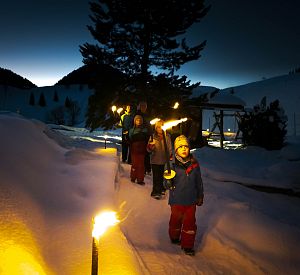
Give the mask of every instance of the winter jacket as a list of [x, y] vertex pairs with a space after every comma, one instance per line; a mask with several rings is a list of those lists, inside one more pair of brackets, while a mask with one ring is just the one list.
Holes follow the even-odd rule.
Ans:
[[145, 148], [146, 148], [148, 137], [148, 133], [146, 128], [142, 127], [134, 127], [130, 129], [129, 130], [129, 137], [130, 143], [132, 143], [138, 141], [144, 141], [145, 143]]
[[175, 160], [174, 169], [177, 175], [172, 179], [174, 188], [169, 191], [169, 205], [188, 205], [197, 204], [199, 198], [203, 197], [203, 185], [200, 168], [199, 164], [195, 158], [191, 155], [191, 160], [184, 164], [176, 159]]
[[[151, 164], [163, 165], [167, 162], [163, 137], [156, 134], [154, 134], [153, 137], [153, 141], [151, 140], [152, 138], [149, 139], [147, 147], [147, 151], [150, 152], [150, 160]], [[166, 135], [167, 151], [168, 158], [173, 155], [172, 154], [172, 147], [171, 140], [169, 135]], [[150, 143], [155, 143], [153, 144]]]
[[122, 132], [130, 131], [128, 130], [133, 127], [133, 118], [132, 114], [127, 112], [126, 110], [125, 113], [121, 116], [121, 120]]

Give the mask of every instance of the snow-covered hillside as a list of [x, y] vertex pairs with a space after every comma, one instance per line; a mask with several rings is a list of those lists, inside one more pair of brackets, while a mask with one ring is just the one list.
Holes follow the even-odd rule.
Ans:
[[[38, 119], [44, 122], [48, 122], [48, 118], [47, 114], [56, 107], [64, 105], [65, 100], [67, 96], [71, 99], [78, 102], [81, 110], [77, 125], [84, 125], [86, 111], [87, 109], [88, 98], [93, 92], [85, 85], [59, 86], [53, 86], [37, 88], [26, 90], [21, 90], [16, 88], [0, 86], [0, 110], [6, 110], [19, 113], [28, 118], [33, 118]], [[231, 93], [246, 102], [246, 107], [252, 107], [256, 104], [259, 104], [262, 98], [266, 95], [267, 104], [274, 100], [279, 99], [283, 107], [288, 118], [288, 135], [300, 135], [300, 113], [299, 109], [300, 103], [300, 73], [282, 76], [243, 85], [220, 90], [220, 93]], [[191, 98], [195, 98], [205, 93], [211, 93], [217, 89], [214, 87], [200, 86], [194, 90]], [[205, 111], [203, 118], [203, 129], [211, 129], [214, 122], [212, 115], [212, 111]], [[237, 130], [237, 126], [232, 118], [225, 118], [224, 127], [233, 130]], [[45, 96], [47, 106], [41, 107], [37, 104], [41, 93]], [[30, 93], [33, 92], [35, 100], [35, 106], [29, 105]], [[53, 99], [55, 91], [57, 92], [60, 101], [56, 103]]]
[[221, 90], [220, 92], [225, 93], [232, 93], [246, 102], [246, 106], [251, 108], [255, 105], [260, 103], [263, 97], [267, 97], [266, 98], [268, 106], [274, 100], [278, 99], [286, 114], [288, 118], [288, 135], [300, 134], [300, 73], [276, 77], [269, 79], [251, 83], [244, 85], [229, 88]]
[[[26, 90], [15, 88], [10, 86], [6, 87], [0, 84], [0, 110], [16, 112], [28, 118], [32, 118], [40, 120], [44, 122], [50, 122], [48, 116], [51, 111], [57, 107], [64, 106], [67, 96], [70, 100], [77, 101], [81, 110], [77, 121], [77, 125], [84, 125], [85, 120], [85, 116], [87, 109], [88, 99], [92, 92], [87, 85], [70, 85], [68, 86], [62, 85], [34, 88]], [[45, 96], [46, 106], [44, 107], [39, 106], [39, 99], [41, 94]], [[29, 104], [30, 98], [31, 93], [33, 93], [35, 102], [34, 106]], [[58, 98], [58, 102], [54, 101], [54, 95], [56, 91]]]

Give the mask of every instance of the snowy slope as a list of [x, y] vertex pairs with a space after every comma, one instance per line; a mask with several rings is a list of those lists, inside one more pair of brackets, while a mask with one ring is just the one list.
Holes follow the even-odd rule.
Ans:
[[[179, 246], [170, 244], [167, 233], [170, 210], [166, 199], [158, 201], [151, 198], [152, 179], [147, 175], [145, 187], [131, 183], [129, 179], [130, 166], [126, 164], [119, 165], [119, 159], [116, 154], [117, 144], [109, 143], [107, 149], [103, 148], [103, 139], [97, 135], [87, 138], [85, 131], [75, 128], [59, 132], [51, 130], [43, 123], [26, 119], [17, 115], [1, 113], [0, 118], [0, 269], [0, 275], [56, 274], [73, 275], [89, 274], [91, 266], [91, 219], [98, 211], [109, 208], [118, 211], [121, 223], [107, 232], [100, 240], [99, 261], [100, 274], [173, 274], [177, 275], [210, 274], [299, 274], [300, 266], [300, 201], [297, 197], [261, 192], [243, 186], [234, 182], [250, 183], [256, 181], [271, 186], [277, 176], [276, 186], [291, 188], [291, 181], [299, 186], [300, 178], [300, 160], [299, 139], [295, 139], [291, 146], [279, 152], [271, 152], [258, 148], [233, 151], [205, 148], [199, 149], [194, 152], [199, 161], [202, 169], [205, 192], [205, 203], [197, 211], [198, 232], [195, 245], [196, 253], [195, 257], [185, 256]], [[283, 180], [287, 173], [288, 169], [295, 169], [287, 179]]]
[[285, 112], [288, 117], [288, 134], [291, 135], [295, 134], [299, 135], [300, 133], [300, 73], [295, 74], [271, 78], [266, 80], [251, 83], [244, 85], [229, 88], [221, 90], [220, 92], [225, 93], [229, 93], [233, 90], [235, 95], [239, 97], [246, 102], [246, 106], [251, 108], [255, 105], [260, 103], [263, 97], [266, 97], [268, 106], [274, 100], [278, 99]]

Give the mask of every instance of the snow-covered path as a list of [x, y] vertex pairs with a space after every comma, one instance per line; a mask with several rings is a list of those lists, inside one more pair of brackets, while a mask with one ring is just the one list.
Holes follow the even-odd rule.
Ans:
[[142, 260], [145, 270], [152, 274], [287, 274], [297, 274], [300, 270], [298, 245], [300, 241], [300, 222], [299, 218], [300, 204], [299, 199], [278, 195], [262, 193], [231, 183], [223, 183], [204, 177], [205, 187], [205, 204], [197, 209], [197, 216], [198, 232], [196, 240], [196, 256], [192, 257], [184, 255], [179, 246], [170, 244], [167, 233], [169, 216], [169, 207], [166, 199], [158, 201], [150, 197], [152, 181], [150, 175], [145, 178], [146, 186], [141, 186], [131, 183], [129, 179], [130, 165], [122, 164], [120, 169], [119, 186], [117, 193], [118, 204], [123, 204], [122, 216], [127, 218], [121, 223], [121, 229]]
[[[286, 158], [288, 152], [296, 152], [285, 147], [285, 152], [270, 152], [255, 148], [235, 152], [205, 148], [198, 149], [194, 152], [199, 160], [203, 174], [205, 193], [204, 205], [198, 208], [197, 217], [198, 231], [195, 257], [185, 256], [179, 246], [171, 245], [167, 234], [169, 215], [169, 207], [166, 199], [159, 201], [150, 198], [152, 179], [147, 175], [145, 187], [131, 183], [129, 179], [129, 165], [119, 164], [114, 143], [109, 143], [109, 148], [104, 150], [101, 138], [82, 129], [71, 129], [62, 135], [49, 129], [46, 125], [37, 121], [31, 121], [16, 115], [2, 114], [0, 120], [0, 275], [30, 275], [34, 274], [49, 275], [76, 275], [89, 274], [91, 269], [91, 221], [95, 214], [107, 208], [118, 211], [121, 223], [110, 230], [101, 238], [99, 258], [99, 274], [162, 274], [252, 274], [300, 274], [300, 199], [284, 195], [262, 193], [231, 182], [237, 179], [246, 182], [262, 179], [271, 186], [280, 183], [286, 185], [291, 183], [296, 189], [299, 184], [299, 157], [293, 158], [292, 162]], [[292, 172], [283, 182], [286, 171]], [[279, 167], [276, 171], [279, 180], [272, 174]], [[255, 161], [258, 152], [260, 161]]]

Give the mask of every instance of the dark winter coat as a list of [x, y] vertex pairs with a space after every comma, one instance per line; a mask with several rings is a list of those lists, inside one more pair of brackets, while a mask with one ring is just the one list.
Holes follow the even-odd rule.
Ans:
[[130, 131], [128, 130], [133, 127], [133, 117], [132, 113], [125, 112], [121, 117], [121, 120], [122, 132]]
[[190, 205], [197, 204], [198, 200], [203, 196], [203, 185], [199, 163], [197, 161], [192, 155], [191, 160], [184, 164], [176, 159], [175, 161], [174, 168], [176, 175], [173, 180], [172, 179], [174, 188], [171, 189], [169, 193], [169, 205]]

